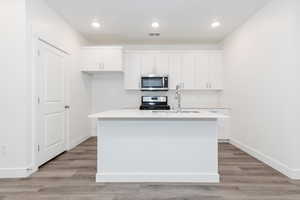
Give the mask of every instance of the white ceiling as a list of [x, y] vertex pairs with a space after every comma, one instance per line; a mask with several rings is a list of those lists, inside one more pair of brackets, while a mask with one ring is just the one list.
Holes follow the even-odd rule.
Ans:
[[[159, 44], [206, 43], [215, 43], [219, 42], [228, 34], [244, 22], [252, 15], [265, 5], [270, 0], [84, 0], [46, 0], [48, 4], [67, 20], [74, 28], [84, 35], [87, 39], [96, 44]], [[154, 38], [147, 35], [152, 32], [151, 23], [155, 19], [162, 26], [158, 29], [162, 36]], [[98, 30], [93, 29], [90, 24], [95, 17], [103, 23], [103, 27]], [[216, 29], [212, 29], [210, 25], [214, 19], [218, 19], [223, 25]]]

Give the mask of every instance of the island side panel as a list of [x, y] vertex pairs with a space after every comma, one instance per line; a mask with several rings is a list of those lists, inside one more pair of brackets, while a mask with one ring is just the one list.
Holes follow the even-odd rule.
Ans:
[[168, 119], [162, 120], [140, 120], [126, 119], [122, 120], [107, 119], [103, 120], [98, 120], [98, 164], [97, 181], [100, 182], [219, 182], [218, 167], [217, 123], [217, 119], [185, 120], [180, 119], [172, 120]]

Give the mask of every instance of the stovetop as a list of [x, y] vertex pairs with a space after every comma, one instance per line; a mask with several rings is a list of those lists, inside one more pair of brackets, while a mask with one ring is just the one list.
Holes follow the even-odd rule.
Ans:
[[141, 105], [140, 108], [140, 110], [170, 110], [170, 106], [168, 105]]
[[142, 96], [141, 101], [140, 111], [141, 110], [170, 110], [170, 106], [168, 104], [168, 97], [166, 96]]

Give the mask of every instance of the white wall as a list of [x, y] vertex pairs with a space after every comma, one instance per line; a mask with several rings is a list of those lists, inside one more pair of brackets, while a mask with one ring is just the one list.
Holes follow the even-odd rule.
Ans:
[[68, 78], [66, 91], [67, 103], [71, 105], [70, 116], [70, 145], [75, 145], [90, 135], [91, 124], [87, 116], [90, 112], [90, 85], [89, 81], [85, 80], [80, 71], [79, 60], [80, 47], [89, 43], [82, 37], [45, 3], [44, 0], [5, 0], [0, 2], [0, 25], [1, 29], [0, 46], [0, 64], [2, 71], [0, 75], [1, 81], [1, 97], [0, 108], [1, 112], [0, 117], [1, 122], [0, 129], [0, 177], [21, 177], [29, 175], [31, 171], [26, 169], [33, 167], [33, 131], [34, 129], [32, 117], [33, 113], [32, 98], [33, 91], [32, 87], [33, 77], [33, 35], [38, 35], [59, 47], [67, 51], [71, 54], [67, 60], [66, 73]]
[[29, 129], [27, 121], [28, 117], [28, 97], [26, 92], [28, 87], [26, 58], [25, 54], [26, 50], [26, 23], [25, 0], [2, 0], [0, 4], [0, 25], [1, 29], [0, 34], [0, 65], [1, 69], [0, 78], [1, 81], [0, 88], [1, 97], [0, 102], [0, 122], [0, 177], [11, 173], [11, 168], [15, 168], [18, 172], [17, 168], [23, 168], [27, 167], [28, 159], [28, 142], [27, 138], [29, 133]]
[[289, 132], [293, 133], [291, 139], [293, 142], [293, 155], [295, 155], [293, 160], [292, 167], [294, 169], [299, 169], [294, 171], [294, 176], [300, 178], [300, 133], [299, 119], [300, 107], [300, 81], [299, 77], [300, 71], [300, 60], [299, 56], [300, 48], [300, 1], [294, 0], [290, 2], [290, 6], [292, 10], [291, 12], [292, 34], [290, 37], [292, 38], [291, 42], [292, 54], [293, 57], [292, 62], [292, 66], [287, 77], [288, 83], [289, 83], [287, 88], [288, 98], [289, 99], [288, 106], [286, 109], [286, 116], [288, 116], [288, 124], [287, 128], [289, 128]]
[[228, 37], [224, 42], [226, 77], [224, 99], [224, 103], [232, 108], [231, 131], [232, 139], [233, 143], [237, 145], [286, 174], [295, 178], [294, 172], [300, 169], [299, 156], [299, 126], [296, 125], [299, 117], [293, 111], [299, 111], [299, 88], [300, 82], [296, 66], [294, 53], [299, 51], [299, 31], [297, 36], [298, 44], [296, 46], [296, 36], [295, 27], [299, 27], [299, 22], [295, 23], [295, 13], [300, 12], [299, 5], [299, 1], [293, 0], [282, 1], [280, 0], [274, 0]]
[[28, 0], [30, 23], [33, 35], [37, 35], [47, 40], [71, 54], [68, 57], [66, 69], [67, 80], [66, 87], [66, 104], [71, 105], [70, 114], [70, 131], [69, 129], [70, 137], [70, 144], [72, 147], [90, 135], [90, 122], [87, 116], [90, 112], [90, 85], [89, 80], [80, 73], [81, 66], [79, 65], [80, 51], [81, 46], [87, 45], [88, 41], [79, 34], [55, 12], [46, 4], [44, 0]]

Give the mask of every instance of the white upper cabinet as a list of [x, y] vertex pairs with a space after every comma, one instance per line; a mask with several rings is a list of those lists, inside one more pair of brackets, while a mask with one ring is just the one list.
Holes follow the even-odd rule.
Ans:
[[141, 75], [154, 74], [164, 74], [169, 75], [169, 89], [175, 89], [177, 84], [182, 84], [184, 90], [222, 90], [223, 86], [222, 84], [223, 80], [222, 76], [223, 60], [222, 51], [151, 51], [127, 51], [125, 54], [125, 89], [139, 89], [140, 77]]
[[209, 76], [208, 74], [209, 80], [209, 89], [222, 90], [223, 88], [223, 54], [220, 52], [216, 52], [209, 55]]
[[124, 59], [125, 58], [124, 72], [125, 78], [124, 76], [124, 81], [125, 89], [132, 90], [139, 90], [140, 88], [141, 69], [141, 66], [142, 58], [139, 54], [129, 53], [125, 53]]
[[193, 54], [186, 53], [182, 55], [181, 72], [181, 82], [184, 90], [192, 90], [196, 89], [195, 81], [195, 58], [196, 58], [194, 54]]
[[170, 67], [169, 60], [169, 56], [170, 58], [169, 54], [162, 53], [160, 54], [156, 54], [155, 61], [156, 64], [155, 69], [156, 74], [164, 75], [168, 75], [169, 73], [169, 65]]
[[81, 64], [84, 72], [85, 71], [123, 71], [123, 56], [122, 47], [83, 47], [81, 51]]
[[198, 54], [197, 56], [196, 54], [195, 62], [196, 62], [195, 66], [196, 86], [195, 84], [196, 89], [208, 89], [209, 87], [209, 58], [207, 54]]
[[178, 53], [179, 54], [175, 53], [174, 54], [170, 54], [169, 59], [169, 88], [172, 89], [176, 89], [176, 85], [181, 83], [181, 73], [182, 59], [182, 55]]
[[141, 67], [141, 72], [143, 75], [154, 74], [168, 74], [169, 72], [169, 55], [167, 54], [155, 52], [147, 52], [143, 53], [139, 53], [139, 57], [140, 56], [142, 60]]
[[142, 75], [155, 74], [156, 72], [156, 55], [152, 53], [145, 53], [141, 54], [135, 54], [135, 56], [141, 57], [141, 73]]
[[209, 90], [222, 90], [223, 88], [223, 83], [222, 85], [223, 79], [222, 69], [223, 67], [223, 56], [221, 51], [213, 51], [209, 52], [205, 52], [197, 54], [196, 59], [196, 89], [200, 89], [200, 90], [204, 89]]

